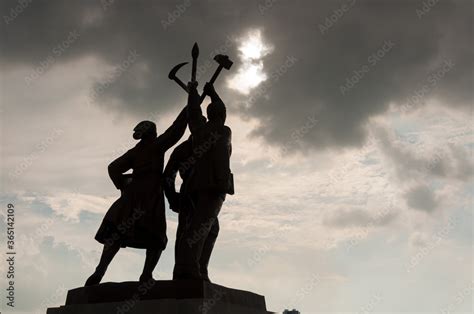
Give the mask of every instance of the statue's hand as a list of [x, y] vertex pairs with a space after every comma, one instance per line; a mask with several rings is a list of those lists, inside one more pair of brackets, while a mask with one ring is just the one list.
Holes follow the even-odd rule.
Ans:
[[210, 96], [212, 96], [216, 94], [215, 88], [214, 88], [213, 84], [212, 84], [208, 82], [207, 82], [204, 87], [204, 93]]
[[197, 91], [197, 87], [198, 83], [196, 82], [188, 82], [188, 86], [187, 84], [189, 94], [188, 95], [188, 104], [191, 105], [199, 105], [200, 97]]
[[180, 203], [180, 195], [179, 193], [175, 193], [169, 196], [168, 200], [170, 207], [171, 210], [177, 213], [181, 212], [180, 211], [179, 207]]
[[193, 89], [197, 89], [198, 83], [196, 80], [195, 82], [189, 81], [187, 85], [188, 89], [189, 90]]

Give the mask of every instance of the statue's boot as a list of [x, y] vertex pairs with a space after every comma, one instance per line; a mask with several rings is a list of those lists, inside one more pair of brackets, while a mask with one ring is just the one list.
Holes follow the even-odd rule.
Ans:
[[158, 262], [162, 252], [162, 250], [158, 249], [147, 249], [146, 253], [146, 257], [144, 265], [143, 271], [139, 279], [140, 282], [145, 282], [151, 280], [153, 280], [152, 274]]
[[90, 286], [99, 284], [103, 277], [109, 265], [116, 254], [119, 251], [120, 247], [119, 245], [104, 245], [100, 261], [95, 271], [86, 281], [85, 286]]

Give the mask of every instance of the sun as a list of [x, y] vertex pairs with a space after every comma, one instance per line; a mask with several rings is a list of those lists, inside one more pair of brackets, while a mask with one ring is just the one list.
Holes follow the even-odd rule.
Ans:
[[263, 40], [261, 30], [259, 29], [249, 31], [244, 37], [239, 39], [239, 56], [241, 64], [235, 75], [228, 80], [228, 86], [233, 89], [236, 90], [245, 95], [249, 94], [252, 89], [256, 88], [259, 84], [267, 79], [267, 75], [264, 71], [264, 65], [262, 59], [273, 51], [273, 46], [267, 43]]
[[262, 36], [260, 30], [253, 30], [248, 33], [241, 43], [239, 47], [239, 51], [240, 51], [244, 59], [249, 60], [258, 60], [270, 53], [273, 49], [273, 47], [268, 45], [263, 42]]

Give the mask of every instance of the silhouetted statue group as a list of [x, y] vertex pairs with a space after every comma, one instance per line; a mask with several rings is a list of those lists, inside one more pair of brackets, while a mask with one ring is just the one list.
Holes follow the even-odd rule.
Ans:
[[[152, 273], [167, 243], [164, 193], [172, 210], [178, 213], [178, 224], [175, 247], [175, 265], [172, 279], [192, 279], [209, 281], [208, 266], [210, 258], [219, 230], [218, 215], [227, 194], [234, 194], [233, 177], [230, 168], [231, 142], [231, 129], [225, 125], [226, 115], [226, 107], [212, 85], [223, 68], [229, 69], [232, 63], [226, 56], [219, 55], [214, 58], [220, 64], [209, 83], [205, 84], [202, 96], [197, 93], [196, 68], [198, 49], [196, 43], [192, 50], [193, 68], [191, 80], [186, 86], [176, 76], [176, 71], [184, 64], [180, 64], [171, 71], [169, 77], [177, 82], [188, 94], [188, 102], [171, 126], [162, 134], [157, 136], [156, 125], [150, 121], [142, 121], [134, 128], [133, 138], [139, 141], [137, 145], [115, 160], [108, 167], [110, 178], [122, 195], [115, 201], [107, 212], [94, 239], [104, 245], [98, 266], [95, 271], [86, 281], [85, 286], [99, 284], [106, 271], [108, 266], [121, 247], [146, 248], [146, 257], [142, 273], [139, 280], [143, 282], [152, 279]], [[192, 135], [174, 149], [163, 172], [165, 152], [175, 145], [184, 135], [187, 125]], [[211, 102], [207, 107], [207, 118], [202, 114], [201, 105], [206, 95], [210, 96]], [[175, 188], [175, 180], [178, 172], [183, 181], [178, 193]], [[133, 170], [132, 174], [126, 174], [129, 170]]]

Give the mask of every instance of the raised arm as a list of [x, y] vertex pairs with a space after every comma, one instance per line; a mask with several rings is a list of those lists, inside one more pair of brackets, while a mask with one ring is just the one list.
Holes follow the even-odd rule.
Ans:
[[179, 199], [178, 194], [176, 191], [175, 184], [176, 176], [180, 166], [179, 162], [178, 155], [179, 154], [177, 150], [179, 146], [173, 151], [170, 157], [164, 171], [163, 176], [163, 187], [165, 195], [168, 200], [171, 209], [176, 212], [179, 212]]
[[199, 95], [196, 89], [196, 85], [189, 85], [188, 108], [189, 127], [192, 134], [195, 134], [201, 127], [205, 125], [206, 119], [202, 114], [200, 99]]
[[168, 150], [168, 149], [176, 144], [181, 138], [184, 134], [186, 128], [187, 122], [187, 117], [188, 113], [187, 110], [187, 106], [182, 109], [182, 110], [176, 119], [173, 123], [164, 133], [159, 136], [159, 141], [162, 146], [164, 151]]
[[213, 85], [206, 83], [205, 89], [208, 96], [209, 95], [210, 97], [212, 102], [215, 103], [219, 102], [223, 104], [225, 107], [225, 105], [215, 90]]

